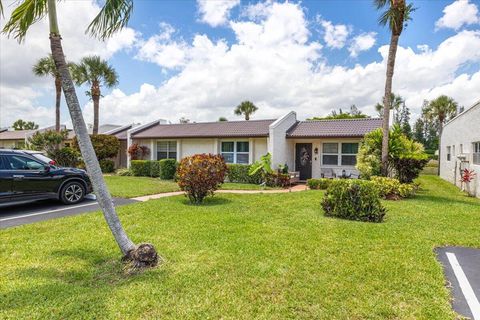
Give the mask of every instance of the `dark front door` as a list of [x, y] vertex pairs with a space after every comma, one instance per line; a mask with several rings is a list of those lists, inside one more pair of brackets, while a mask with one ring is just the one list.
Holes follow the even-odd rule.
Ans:
[[295, 169], [300, 172], [300, 180], [306, 180], [311, 178], [312, 174], [312, 143], [296, 143], [296, 148]]

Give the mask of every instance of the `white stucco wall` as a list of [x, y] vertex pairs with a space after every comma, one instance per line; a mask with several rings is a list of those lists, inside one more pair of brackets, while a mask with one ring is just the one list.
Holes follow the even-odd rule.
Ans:
[[5, 149], [12, 149], [21, 147], [25, 145], [25, 140], [0, 140], [0, 148]]
[[216, 153], [214, 149], [215, 149], [214, 144], [217, 143], [215, 139], [181, 139], [177, 144], [181, 143], [181, 158], [186, 156], [190, 156], [195, 154], [208, 153], [212, 153], [212, 154]]
[[[462, 164], [458, 156], [463, 153], [467, 162], [463, 163], [462, 166], [474, 170], [477, 175], [474, 180], [470, 185], [471, 191], [478, 197], [480, 197], [480, 164], [473, 164], [473, 142], [480, 142], [480, 102], [466, 110], [444, 126], [441, 141], [440, 177], [460, 187], [461, 187], [459, 166]], [[450, 161], [447, 160], [447, 147], [451, 147], [451, 156]]]
[[287, 131], [295, 124], [296, 120], [296, 113], [292, 111], [278, 119], [270, 125], [269, 132], [268, 152], [272, 155], [272, 162], [273, 168], [275, 168], [286, 163], [291, 167], [292, 161], [291, 156], [293, 151], [291, 143], [287, 142], [286, 135]]

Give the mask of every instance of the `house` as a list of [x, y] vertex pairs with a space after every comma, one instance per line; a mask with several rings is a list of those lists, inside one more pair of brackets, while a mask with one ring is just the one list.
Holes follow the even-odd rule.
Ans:
[[470, 170], [475, 170], [476, 176], [470, 186], [470, 192], [480, 198], [480, 101], [468, 109], [459, 114], [445, 125], [441, 136], [440, 169], [440, 177], [462, 188], [464, 187], [460, 181], [462, 170], [466, 168]]
[[36, 130], [9, 130], [6, 128], [0, 130], [0, 149], [20, 149], [25, 147], [27, 137], [34, 133]]
[[[127, 147], [135, 143], [148, 147], [150, 151], [148, 158], [152, 160], [171, 158], [179, 160], [183, 157], [199, 153], [221, 154], [227, 163], [251, 164], [267, 153], [272, 154], [272, 163], [274, 168], [286, 164], [292, 170], [299, 171], [301, 180], [321, 177], [324, 172], [333, 172], [338, 175], [345, 174], [358, 174], [355, 168], [357, 151], [361, 140], [366, 133], [381, 127], [383, 121], [378, 118], [334, 120], [298, 121], [296, 113], [292, 111], [277, 119], [176, 124], [169, 124], [164, 120], [160, 120], [128, 130], [127, 135]], [[128, 157], [127, 164], [131, 163]]]

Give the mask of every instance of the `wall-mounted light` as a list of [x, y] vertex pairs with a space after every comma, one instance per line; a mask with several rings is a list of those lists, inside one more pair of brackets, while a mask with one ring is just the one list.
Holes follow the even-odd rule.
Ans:
[[316, 148], [318, 147], [314, 148], [314, 153], [317, 154], [318, 154], [318, 148]]

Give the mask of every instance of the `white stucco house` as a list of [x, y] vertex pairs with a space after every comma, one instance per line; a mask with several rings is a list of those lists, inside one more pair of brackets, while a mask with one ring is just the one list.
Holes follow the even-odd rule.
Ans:
[[477, 175], [474, 179], [470, 186], [470, 192], [480, 198], [480, 100], [478, 102], [455, 117], [444, 126], [443, 132], [441, 138], [441, 146], [440, 173], [440, 177], [460, 187], [463, 187], [460, 182], [461, 176], [461, 171], [465, 168], [472, 170], [473, 169]]
[[[135, 143], [146, 146], [150, 149], [149, 160], [157, 160], [172, 158], [179, 160], [183, 157], [199, 153], [222, 154], [227, 163], [250, 164], [269, 152], [272, 156], [272, 163], [275, 169], [278, 165], [287, 164], [291, 171], [299, 171], [301, 180], [320, 177], [324, 174], [333, 172], [337, 175], [345, 174], [358, 174], [355, 168], [356, 162], [356, 154], [361, 140], [365, 134], [381, 126], [382, 120], [378, 118], [335, 120], [299, 121], [293, 111], [277, 119], [176, 124], [170, 124], [163, 120], [159, 120], [127, 130], [127, 148]], [[129, 157], [126, 163], [130, 164]]]

